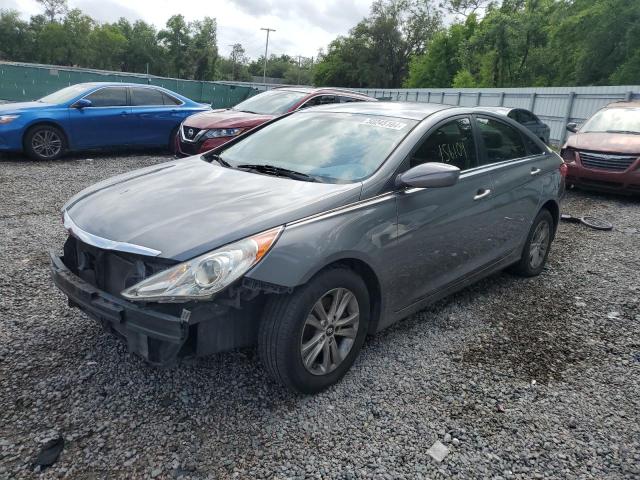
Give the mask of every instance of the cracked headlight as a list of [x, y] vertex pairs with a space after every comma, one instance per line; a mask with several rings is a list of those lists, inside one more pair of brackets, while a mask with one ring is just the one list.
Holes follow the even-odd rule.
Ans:
[[177, 265], [154, 275], [121, 292], [126, 299], [137, 301], [175, 302], [182, 302], [186, 300], [208, 300], [216, 293], [224, 289], [247, 272], [252, 267], [261, 260], [278, 238], [284, 227], [280, 226], [219, 248], [213, 251]]

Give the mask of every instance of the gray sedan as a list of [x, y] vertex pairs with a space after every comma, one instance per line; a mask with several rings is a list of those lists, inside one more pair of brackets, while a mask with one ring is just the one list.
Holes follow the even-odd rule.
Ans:
[[315, 393], [338, 381], [350, 369], [368, 334], [373, 334], [431, 303], [505, 267], [524, 277], [541, 274], [558, 224], [560, 197], [564, 187], [564, 162], [530, 132], [505, 116], [473, 109], [443, 105], [363, 102], [306, 109], [271, 121], [208, 153], [135, 171], [89, 187], [72, 198], [62, 209], [68, 236], [62, 256], [51, 254], [54, 283], [68, 296], [70, 305], [80, 308], [126, 342], [130, 349], [155, 365], [168, 365], [183, 356], [204, 355], [256, 344], [266, 370], [276, 381], [301, 392]]

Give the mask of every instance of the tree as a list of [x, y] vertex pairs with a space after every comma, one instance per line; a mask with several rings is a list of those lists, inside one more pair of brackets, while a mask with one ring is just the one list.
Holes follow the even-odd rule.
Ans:
[[199, 80], [210, 80], [214, 78], [215, 68], [216, 62], [218, 58], [216, 23], [215, 19], [209, 17], [205, 17], [200, 21], [195, 21], [189, 25], [190, 31], [194, 33], [189, 41], [187, 49], [189, 59], [193, 69], [192, 78]]
[[127, 39], [120, 30], [117, 25], [104, 24], [94, 28], [90, 35], [90, 47], [93, 60], [91, 65], [97, 68], [109, 70], [124, 70], [124, 66], [123, 55], [127, 47]]
[[[342, 86], [364, 86], [373, 85], [390, 88], [400, 87], [407, 74], [410, 58], [423, 53], [434, 35], [441, 27], [441, 13], [427, 0], [378, 0], [372, 4], [370, 15], [354, 27], [348, 37], [339, 37], [330, 44], [327, 54], [318, 64], [315, 73], [315, 83], [333, 85], [346, 81]], [[349, 69], [358, 73], [355, 77]]]
[[229, 58], [232, 64], [232, 71], [231, 80], [237, 80], [239, 79], [242, 68], [247, 62], [247, 58], [245, 54], [245, 50], [240, 43], [237, 43], [232, 46], [232, 50]]
[[188, 61], [187, 52], [189, 48], [191, 40], [189, 33], [189, 28], [182, 14], [171, 16], [166, 23], [166, 29], [161, 30], [158, 34], [158, 38], [163, 46], [165, 46], [170, 75], [178, 77], [187, 72], [188, 68]]
[[0, 10], [0, 59], [4, 59], [20, 61], [27, 61], [31, 60], [33, 45], [33, 33], [30, 29], [28, 23], [20, 19], [20, 15], [18, 11], [14, 10]]
[[68, 10], [67, 1], [65, 0], [35, 0], [44, 7], [44, 14], [49, 22], [54, 22], [57, 16], [66, 14]]
[[413, 56], [409, 66], [409, 75], [404, 85], [409, 88], [422, 87], [446, 87], [450, 86], [459, 70], [464, 68], [470, 75], [468, 55], [468, 40], [473, 34], [477, 26], [477, 20], [475, 15], [471, 15], [462, 23], [453, 25], [447, 30], [442, 30], [435, 34], [427, 51], [422, 55]]

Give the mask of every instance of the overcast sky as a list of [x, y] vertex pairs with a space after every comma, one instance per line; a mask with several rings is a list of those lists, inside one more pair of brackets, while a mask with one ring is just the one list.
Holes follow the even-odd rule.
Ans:
[[[189, 22], [207, 16], [216, 17], [218, 25], [218, 46], [221, 53], [226, 56], [230, 50], [229, 44], [242, 43], [251, 59], [264, 53], [265, 33], [259, 29], [266, 26], [277, 30], [270, 34], [269, 53], [310, 56], [315, 56], [319, 48], [323, 48], [338, 35], [347, 33], [349, 29], [368, 14], [372, 0], [68, 0], [69, 8], [79, 8], [97, 20], [112, 22], [123, 16], [132, 22], [139, 19], [152, 23], [158, 28], [163, 27], [170, 16], [181, 12]], [[25, 18], [42, 11], [40, 5], [34, 0], [0, 0], [0, 9], [12, 8], [21, 11]]]

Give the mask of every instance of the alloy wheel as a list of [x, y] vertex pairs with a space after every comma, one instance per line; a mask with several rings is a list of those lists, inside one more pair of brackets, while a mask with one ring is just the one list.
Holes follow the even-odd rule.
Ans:
[[36, 132], [33, 136], [31, 142], [33, 151], [41, 157], [44, 158], [53, 158], [60, 154], [62, 147], [62, 139], [54, 130], [44, 129]]
[[353, 347], [358, 331], [360, 315], [358, 302], [354, 293], [345, 288], [336, 288], [325, 293], [314, 305], [307, 317], [303, 328], [300, 349], [303, 363], [307, 371], [314, 375], [325, 375], [335, 370], [345, 359]]
[[550, 227], [547, 221], [541, 221], [536, 228], [533, 235], [529, 251], [529, 258], [531, 269], [537, 269], [543, 263], [550, 243]]

